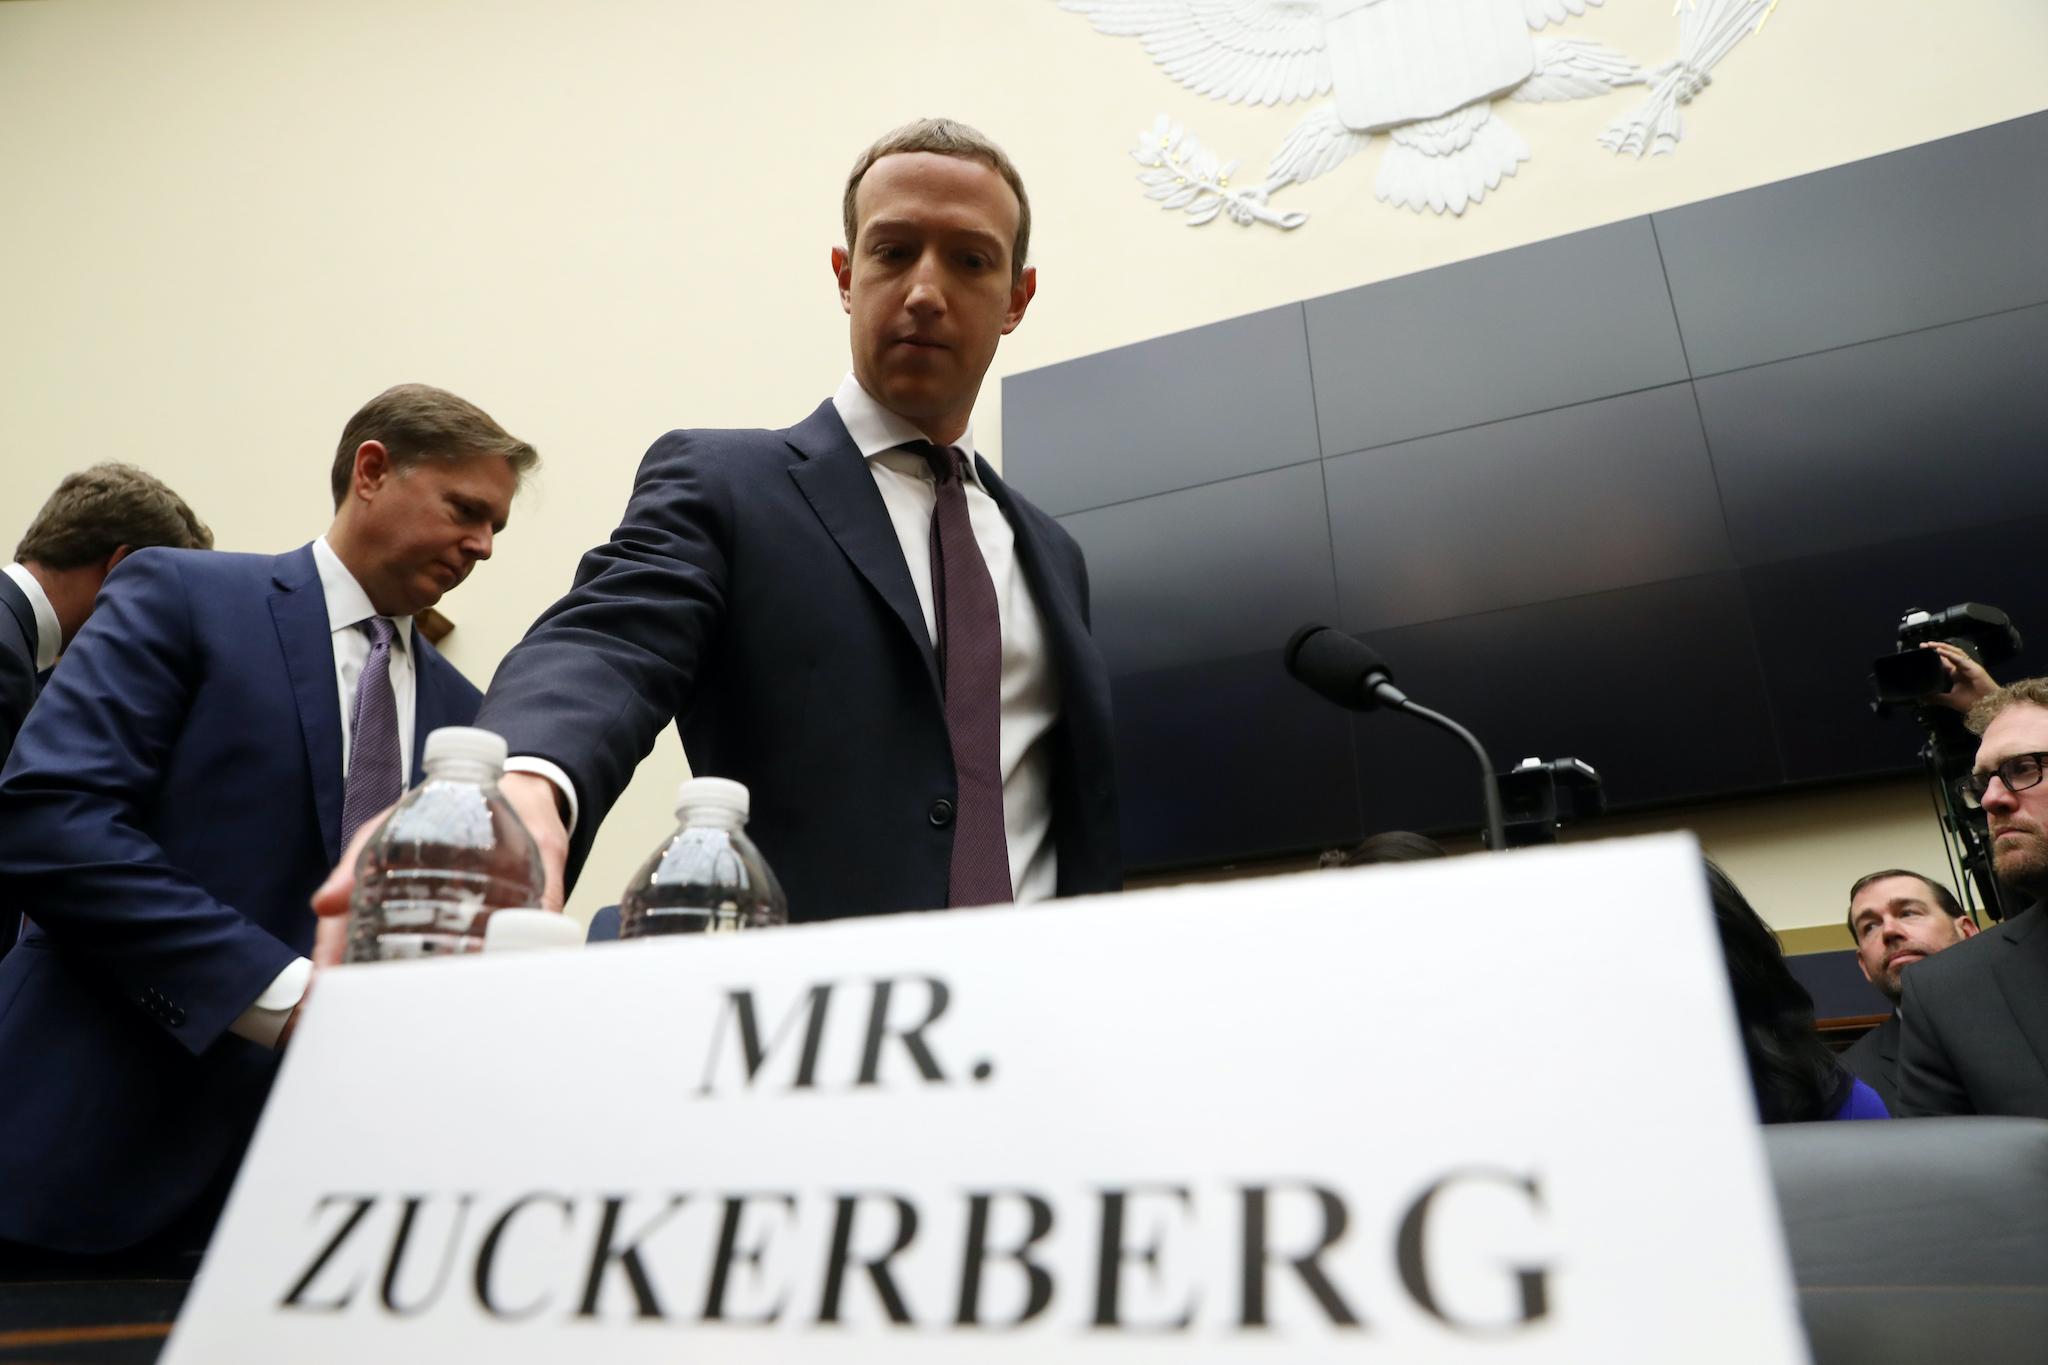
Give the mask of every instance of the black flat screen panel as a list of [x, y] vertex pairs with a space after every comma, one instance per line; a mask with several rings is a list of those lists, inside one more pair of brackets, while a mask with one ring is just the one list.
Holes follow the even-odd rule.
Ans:
[[1691, 388], [1680, 384], [1403, 443], [1327, 461], [1330, 514], [1343, 619], [1364, 630], [1375, 630], [1734, 567]]
[[2043, 357], [2048, 355], [2048, 304], [1701, 380], [1696, 385], [1738, 563], [1755, 564], [2048, 511], [2048, 383], [2042, 380]]
[[1006, 471], [1040, 508], [1057, 515], [1319, 458], [1301, 306], [1290, 305], [1006, 378], [1003, 387]]
[[1298, 623], [1333, 620], [1335, 604], [1321, 469], [1308, 464], [1061, 517], [1086, 554], [1090, 577], [1094, 633], [1114, 675], [1269, 649], [1277, 652]]
[[1870, 546], [1749, 569], [1743, 573], [1774, 713], [1779, 723], [1789, 778], [1796, 780], [1913, 770], [1923, 730], [1906, 714], [1880, 719], [1871, 715], [1870, 663], [1876, 656], [1896, 650], [1898, 620], [1911, 608], [1933, 611], [1970, 600], [2008, 612], [2029, 646], [2014, 660], [1991, 668], [2001, 682], [2048, 672], [2048, 553], [2048, 516]]
[[1113, 681], [1125, 865], [1134, 872], [1348, 845], [1362, 837], [1346, 714], [1296, 683], [1284, 672], [1279, 646], [1257, 654], [1126, 676]]
[[[1463, 723], [1479, 737], [1500, 769], [1527, 757], [1583, 759], [1599, 770], [1610, 809], [1757, 789], [1783, 777], [1739, 577], [1729, 572], [1371, 633], [1369, 639], [1389, 661], [1400, 684], [1415, 700]], [[1456, 739], [1402, 714], [1368, 713], [1355, 722], [1365, 828], [1472, 829], [1481, 823], [1478, 764]]]
[[1335, 455], [1512, 416], [1683, 380], [1688, 373], [1648, 221], [1636, 219], [1309, 301], [1306, 307], [1324, 454]]
[[1705, 375], [2048, 300], [2048, 173], [2048, 114], [2037, 114], [1955, 137], [1654, 215], [1657, 233], [1693, 372]]

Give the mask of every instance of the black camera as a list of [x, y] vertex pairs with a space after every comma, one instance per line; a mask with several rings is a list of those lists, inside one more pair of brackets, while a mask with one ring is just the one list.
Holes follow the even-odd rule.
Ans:
[[1873, 708], [1882, 715], [1897, 707], [1915, 705], [1928, 695], [1949, 690], [1952, 685], [1939, 654], [1921, 646], [1942, 641], [1960, 649], [1985, 668], [2014, 657], [2022, 646], [2021, 636], [2004, 611], [1967, 601], [1933, 613], [1916, 609], [1907, 611], [1898, 627], [1899, 652], [1879, 657], [1871, 665], [1876, 694]]
[[1599, 773], [1584, 761], [1572, 757], [1547, 761], [1531, 757], [1497, 778], [1504, 818], [1505, 846], [1510, 848], [1557, 842], [1558, 829], [1564, 824], [1604, 812], [1604, 800]]

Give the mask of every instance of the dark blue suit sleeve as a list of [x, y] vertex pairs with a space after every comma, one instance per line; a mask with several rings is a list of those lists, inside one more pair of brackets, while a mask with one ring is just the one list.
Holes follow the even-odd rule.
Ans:
[[1898, 1084], [1901, 1116], [1913, 1117], [1975, 1114], [1976, 1110], [1952, 1062], [1938, 1021], [1938, 1005], [1930, 1004], [1916, 970], [1903, 975], [1904, 992], [1899, 1011], [1901, 1029]]
[[545, 758], [561, 766], [575, 784], [580, 810], [567, 865], [572, 886], [598, 827], [665, 725], [687, 706], [697, 666], [724, 613], [731, 541], [730, 451], [706, 447], [703, 433], [677, 431], [660, 438], [643, 459], [623, 522], [608, 542], [584, 556], [570, 592], [543, 614], [495, 673], [476, 723], [506, 736], [512, 754]]
[[142, 552], [119, 565], [24, 726], [0, 787], [0, 884], [7, 888], [8, 908], [26, 912], [63, 951], [68, 964], [130, 1001], [157, 1001], [149, 1015], [195, 1054], [211, 1046], [296, 954], [293, 949], [214, 897], [169, 858], [146, 831], [146, 816], [157, 795], [166, 761], [181, 734], [201, 671], [176, 555]]

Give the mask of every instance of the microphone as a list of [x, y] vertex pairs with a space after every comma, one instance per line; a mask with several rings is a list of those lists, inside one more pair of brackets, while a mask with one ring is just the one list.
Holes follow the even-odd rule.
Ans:
[[1476, 736], [1448, 717], [1412, 702], [1393, 682], [1390, 666], [1371, 646], [1337, 630], [1310, 623], [1297, 630], [1288, 641], [1282, 658], [1290, 675], [1333, 703], [1351, 710], [1368, 711], [1384, 706], [1416, 717], [1456, 735], [1472, 750], [1481, 767], [1487, 846], [1497, 851], [1506, 847], [1501, 801], [1492, 763]]
[[1393, 685], [1390, 666], [1366, 643], [1328, 627], [1309, 623], [1295, 632], [1285, 648], [1284, 661], [1290, 675], [1334, 703], [1351, 710], [1368, 711], [1383, 705], [1398, 709], [1407, 703], [1406, 695]]

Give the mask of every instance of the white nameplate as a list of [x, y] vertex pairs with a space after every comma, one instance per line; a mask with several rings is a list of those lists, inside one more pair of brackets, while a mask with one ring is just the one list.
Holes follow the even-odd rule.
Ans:
[[1667, 838], [1248, 881], [1026, 908], [887, 918], [733, 936], [619, 944], [572, 953], [345, 968], [322, 978], [166, 1358], [170, 1365], [294, 1362], [873, 1362], [1266, 1360], [1792, 1362], [1806, 1359], [1695, 845]]

